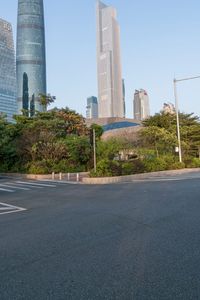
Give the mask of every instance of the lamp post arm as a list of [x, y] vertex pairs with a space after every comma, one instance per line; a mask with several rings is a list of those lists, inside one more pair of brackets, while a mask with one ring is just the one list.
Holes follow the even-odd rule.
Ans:
[[192, 80], [200, 78], [200, 76], [193, 76], [195, 77], [191, 77], [179, 79], [174, 79], [174, 82], [180, 82], [185, 81]]

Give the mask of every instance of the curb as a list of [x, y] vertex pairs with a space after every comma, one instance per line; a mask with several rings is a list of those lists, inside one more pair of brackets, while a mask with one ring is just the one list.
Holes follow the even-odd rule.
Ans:
[[85, 184], [107, 184], [124, 182], [138, 180], [156, 178], [161, 178], [167, 176], [171, 177], [172, 176], [185, 174], [194, 173], [200, 173], [200, 168], [196, 168], [192, 169], [186, 169], [176, 170], [162, 171], [147, 173], [138, 174], [122, 176], [111, 177], [85, 178], [82, 179], [82, 183]]

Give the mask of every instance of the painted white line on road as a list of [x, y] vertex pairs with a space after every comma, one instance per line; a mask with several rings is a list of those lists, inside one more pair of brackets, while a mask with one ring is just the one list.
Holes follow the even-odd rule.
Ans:
[[[47, 180], [49, 179], [45, 180], [44, 179], [41, 181], [45, 182], [54, 183], [58, 184], [57, 183], [64, 185], [65, 184], [73, 184], [71, 185], [76, 184], [82, 184], [82, 183], [80, 180], [79, 182], [75, 181], [70, 181], [60, 180], [62, 181], [58, 180]], [[39, 179], [38, 181], [40, 181]]]
[[48, 184], [49, 185], [45, 184], [37, 183], [29, 182], [15, 181], [18, 183], [27, 185], [38, 186], [45, 187], [49, 187], [53, 188], [57, 186], [56, 185], [52, 185]]
[[14, 190], [4, 189], [5, 188], [0, 188], [0, 191], [10, 192], [11, 193], [16, 192]]
[[0, 187], [5, 187], [17, 189], [24, 190], [31, 190], [29, 188], [25, 188], [18, 186], [15, 184], [9, 185], [11, 184], [3, 184], [5, 185], [1, 184], [0, 183]]
[[13, 209], [12, 207], [0, 207], [0, 211], [10, 210], [14, 210]]
[[2, 207], [0, 208], [1, 212], [0, 210], [0, 215], [8, 214], [13, 213], [24, 211], [26, 211], [26, 209], [21, 207], [14, 206], [9, 204], [3, 203], [0, 202], [0, 205], [4, 207]]
[[27, 209], [17, 209], [15, 210], [9, 210], [5, 212], [0, 212], [0, 215], [2, 215], [14, 213], [25, 211]]
[[[189, 177], [187, 178], [183, 177], [185, 178], [157, 178], [153, 179], [155, 178], [143, 179], [136, 179], [131, 181], [127, 181], [126, 183], [139, 182], [158, 182], [173, 181], [180, 181], [192, 179], [197, 179], [196, 177], [194, 178]], [[118, 183], [122, 183], [124, 182], [120, 182]]]
[[37, 186], [32, 184], [28, 184], [24, 183], [16, 182], [16, 184], [23, 187], [27, 187], [27, 186], [31, 188], [43, 189], [45, 187], [39, 186]]

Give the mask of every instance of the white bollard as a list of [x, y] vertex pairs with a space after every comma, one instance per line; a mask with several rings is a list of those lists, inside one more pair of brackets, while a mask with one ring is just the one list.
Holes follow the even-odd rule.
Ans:
[[68, 173], [67, 176], [68, 181], [70, 181], [70, 173]]
[[56, 179], [55, 178], [55, 174], [56, 173], [52, 172], [52, 180]]
[[62, 180], [62, 173], [60, 171], [59, 176], [59, 180]]
[[77, 183], [79, 180], [79, 174], [78, 172], [76, 178], [77, 176]]

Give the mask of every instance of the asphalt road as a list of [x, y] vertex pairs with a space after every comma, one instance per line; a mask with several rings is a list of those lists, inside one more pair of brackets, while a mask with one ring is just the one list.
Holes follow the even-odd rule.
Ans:
[[129, 183], [103, 186], [92, 186], [61, 184], [48, 184], [53, 186], [40, 186], [0, 179], [0, 184], [10, 186], [12, 192], [0, 191], [0, 209], [7, 209], [4, 204], [8, 205], [25, 209], [7, 214], [0, 214], [0, 300], [40, 300], [75, 299], [80, 300], [129, 299], [133, 300], [170, 299], [192, 300], [200, 299], [200, 178], [179, 180]]

